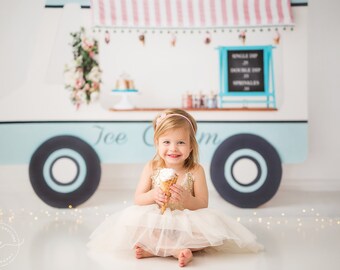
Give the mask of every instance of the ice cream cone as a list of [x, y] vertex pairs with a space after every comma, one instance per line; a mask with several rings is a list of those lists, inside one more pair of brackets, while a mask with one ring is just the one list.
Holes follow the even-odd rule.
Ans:
[[[178, 175], [177, 175], [173, 169], [162, 169], [160, 173], [161, 173], [160, 178], [160, 187], [167, 197], [170, 198], [171, 194], [170, 191], [170, 187], [177, 182]], [[161, 207], [161, 214], [163, 214], [168, 206], [167, 202], [166, 204], [165, 202]]]

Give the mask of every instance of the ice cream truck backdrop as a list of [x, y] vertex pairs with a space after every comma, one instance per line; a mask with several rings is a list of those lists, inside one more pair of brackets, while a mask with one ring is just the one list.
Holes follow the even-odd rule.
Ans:
[[[74, 207], [83, 203], [95, 193], [101, 178], [101, 163], [144, 163], [154, 156], [152, 120], [162, 108], [179, 107], [187, 109], [198, 122], [197, 138], [200, 149], [200, 161], [209, 167], [208, 177], [219, 194], [227, 201], [240, 207], [258, 207], [272, 198], [278, 190], [282, 176], [282, 164], [302, 163], [307, 155], [307, 131], [308, 127], [307, 106], [307, 4], [286, 0], [239, 1], [235, 0], [140, 0], [46, 1], [39, 4], [27, 5], [25, 14], [35, 24], [30, 30], [30, 38], [27, 42], [29, 59], [24, 82], [14, 88], [1, 90], [0, 103], [0, 164], [29, 164], [29, 178], [36, 194], [47, 204], [59, 208]], [[73, 59], [72, 51], [76, 46], [77, 32], [83, 51], [94, 49], [88, 56], [97, 70], [82, 81], [77, 80], [85, 72], [80, 66], [86, 55]], [[64, 74], [73, 71], [74, 75], [67, 83]], [[15, 35], [24, 35], [25, 29], [20, 32]]]

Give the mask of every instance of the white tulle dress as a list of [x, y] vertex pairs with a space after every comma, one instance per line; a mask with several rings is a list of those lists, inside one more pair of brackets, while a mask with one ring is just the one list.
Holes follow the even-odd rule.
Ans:
[[[142, 206], [134, 205], [127, 208], [110, 216], [91, 234], [88, 246], [93, 252], [103, 252], [112, 254], [116, 254], [123, 251], [131, 251], [137, 244], [145, 250], [157, 256], [171, 256], [175, 254], [180, 250], [187, 248], [195, 250], [197, 249], [210, 248], [232, 252], [257, 252], [263, 249], [262, 245], [256, 242], [256, 236], [242, 225], [233, 219], [215, 210], [207, 208], [192, 211], [185, 209], [179, 205], [171, 205], [162, 216], [158, 205], [152, 204], [153, 205]], [[189, 171], [183, 179], [181, 185], [193, 194], [193, 184], [194, 180], [192, 175]], [[152, 183], [153, 187], [158, 186], [160, 182], [158, 178], [159, 170], [156, 170], [152, 178]]]

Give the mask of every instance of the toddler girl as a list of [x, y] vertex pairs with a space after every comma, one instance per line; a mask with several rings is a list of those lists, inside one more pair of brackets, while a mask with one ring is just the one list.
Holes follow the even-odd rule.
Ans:
[[[232, 219], [214, 210], [208, 208], [208, 192], [204, 169], [198, 162], [198, 145], [196, 139], [197, 124], [193, 117], [185, 111], [178, 109], [169, 109], [157, 116], [153, 122], [154, 132], [154, 142], [156, 149], [155, 157], [145, 165], [135, 192], [135, 204], [108, 218], [99, 226], [91, 236], [90, 247], [98, 251], [116, 252], [131, 249], [135, 249], [135, 257], [139, 259], [154, 256], [172, 256], [178, 259], [179, 266], [185, 266], [193, 259], [193, 252], [206, 248], [210, 248], [234, 251], [247, 251], [256, 252], [262, 249], [261, 245], [256, 242], [256, 237], [242, 225]], [[176, 173], [177, 182], [171, 185], [168, 193], [161, 188], [162, 172], [164, 168], [173, 169]]]

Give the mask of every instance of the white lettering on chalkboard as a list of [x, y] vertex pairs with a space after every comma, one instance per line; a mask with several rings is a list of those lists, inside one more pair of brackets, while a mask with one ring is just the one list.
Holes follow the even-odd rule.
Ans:
[[230, 68], [230, 72], [233, 73], [250, 73], [251, 71], [251, 69], [249, 68]]
[[240, 92], [244, 91], [263, 92], [264, 90], [264, 78], [263, 65], [264, 67], [263, 58], [263, 50], [249, 50], [247, 51], [229, 51], [228, 54], [228, 86], [230, 92]]
[[250, 54], [247, 53], [233, 53], [232, 56], [233, 59], [248, 59], [248, 55]]
[[258, 58], [258, 53], [233, 53], [232, 56], [233, 59], [254, 59]]
[[260, 85], [260, 82], [257, 80], [246, 80], [248, 81], [242, 80], [234, 80], [233, 83], [233, 85], [238, 86], [256, 86]]
[[258, 73], [262, 71], [263, 70], [259, 67], [253, 67], [251, 70], [252, 73]]
[[258, 53], [250, 53], [249, 56], [250, 59], [254, 59], [258, 57]]

